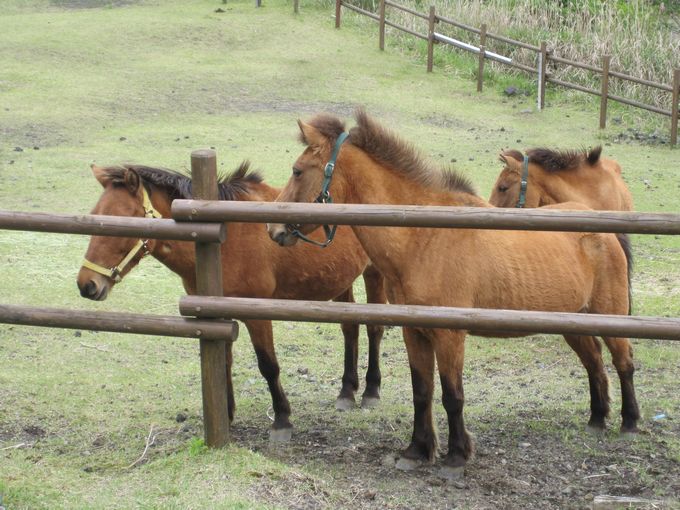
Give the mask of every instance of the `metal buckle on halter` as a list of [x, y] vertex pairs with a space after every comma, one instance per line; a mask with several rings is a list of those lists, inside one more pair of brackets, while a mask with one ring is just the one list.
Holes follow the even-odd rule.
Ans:
[[117, 266], [109, 269], [111, 273], [110, 278], [114, 280], [114, 282], [118, 283], [123, 280], [122, 279], [121, 272]]
[[517, 203], [515, 207], [518, 208], [524, 208], [526, 201], [526, 194], [528, 183], [528, 167], [529, 159], [528, 155], [524, 155], [523, 163], [522, 168], [520, 188], [520, 192]]

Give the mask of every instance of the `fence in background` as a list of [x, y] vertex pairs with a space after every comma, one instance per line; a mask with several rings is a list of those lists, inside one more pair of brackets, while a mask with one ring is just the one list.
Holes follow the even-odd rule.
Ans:
[[[238, 325], [233, 321], [194, 319], [169, 316], [33, 307], [0, 304], [0, 323], [168, 336], [199, 338], [205, 442], [210, 447], [221, 447], [229, 441], [228, 388], [231, 384], [231, 374], [226, 362], [228, 351], [238, 335]], [[224, 224], [181, 224], [169, 219], [138, 218], [94, 215], [74, 216], [50, 214], [0, 211], [0, 229], [79, 234], [115, 236], [192, 241], [196, 242], [196, 261], [197, 291], [208, 296], [222, 296], [221, 261], [220, 245], [226, 237]], [[217, 177], [215, 152], [210, 150], [192, 152], [191, 159], [193, 190], [194, 196], [209, 200], [217, 200]]]
[[[342, 7], [373, 19], [379, 23], [379, 49], [384, 50], [385, 34], [386, 26], [409, 34], [427, 42], [427, 72], [433, 72], [433, 56], [435, 44], [442, 43], [480, 55], [477, 74], [477, 91], [482, 91], [485, 62], [486, 58], [537, 76], [537, 106], [539, 110], [545, 108], [545, 84], [550, 83], [574, 90], [600, 97], [599, 128], [606, 128], [607, 105], [610, 100], [666, 116], [671, 118], [670, 137], [670, 146], [677, 145], [680, 92], [680, 69], [674, 69], [672, 86], [630, 76], [610, 69], [611, 55], [602, 56], [602, 67], [577, 62], [553, 55], [544, 41], [539, 47], [489, 32], [485, 23], [479, 29], [437, 14], [433, 5], [426, 14], [388, 0], [380, 0], [377, 14], [358, 7], [344, 0], [336, 0], [335, 11], [335, 27], [339, 28], [341, 24], [341, 11]], [[612, 78], [623, 80], [657, 89], [671, 94], [671, 108], [668, 110], [609, 93], [609, 85]], [[548, 67], [550, 63], [570, 66], [589, 71], [600, 76], [600, 91], [551, 77]], [[536, 52], [536, 67], [528, 66], [505, 56], [486, 50], [490, 39], [531, 51]], [[422, 19], [428, 23], [428, 30], [426, 34], [420, 33], [386, 19], [386, 7], [393, 8]], [[435, 25], [442, 23], [468, 32], [478, 37], [478, 45], [454, 39], [435, 31]]]

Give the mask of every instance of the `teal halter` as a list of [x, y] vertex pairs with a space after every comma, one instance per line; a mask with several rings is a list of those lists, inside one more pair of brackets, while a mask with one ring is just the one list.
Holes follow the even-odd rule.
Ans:
[[521, 180], [520, 194], [515, 208], [524, 208], [526, 200], [526, 194], [528, 182], [528, 167], [529, 159], [528, 155], [524, 155]]
[[[320, 193], [314, 201], [314, 203], [332, 203], [332, 199], [330, 195], [329, 189], [337, 158], [341, 146], [350, 135], [346, 132], [342, 132], [337, 139], [332, 152], [331, 157], [325, 166], [324, 171], [324, 180], [322, 184], [322, 188]], [[301, 224], [287, 224], [286, 228], [290, 234], [305, 242], [321, 247], [327, 247], [333, 241], [337, 226], [322, 225], [326, 236], [326, 240], [320, 243], [306, 236], [300, 232]]]

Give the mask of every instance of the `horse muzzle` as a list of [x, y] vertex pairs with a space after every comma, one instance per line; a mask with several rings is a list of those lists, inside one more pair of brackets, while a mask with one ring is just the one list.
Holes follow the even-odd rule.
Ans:
[[110, 290], [111, 284], [102, 277], [101, 278], [97, 275], [92, 278], [82, 278], [81, 278], [80, 274], [77, 282], [80, 293], [82, 297], [96, 301], [102, 301], [106, 299]]
[[270, 238], [281, 246], [284, 247], [288, 247], [293, 245], [297, 243], [298, 239], [296, 236], [292, 235], [285, 225], [281, 224], [267, 224], [267, 228]]

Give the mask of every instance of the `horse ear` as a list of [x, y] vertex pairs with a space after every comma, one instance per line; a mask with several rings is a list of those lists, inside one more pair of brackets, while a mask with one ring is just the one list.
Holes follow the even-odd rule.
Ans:
[[126, 169], [124, 176], [124, 184], [131, 194], [136, 194], [139, 188], [141, 181], [139, 175], [135, 170], [131, 169]]
[[301, 142], [309, 146], [315, 147], [319, 147], [328, 142], [326, 139], [315, 127], [300, 120], [298, 120], [298, 125], [301, 131], [300, 136]]
[[523, 162], [524, 156], [520, 151], [512, 149], [513, 150], [506, 150], [501, 153], [500, 157], [504, 162], [509, 163], [508, 159], [513, 159], [519, 162]]
[[94, 164], [91, 164], [91, 169], [94, 176], [100, 184], [104, 187], [110, 182], [111, 182], [111, 178], [104, 168], [98, 166]]

